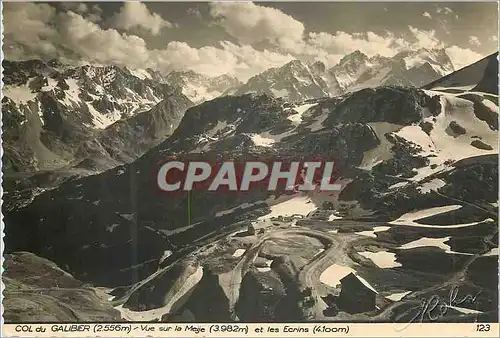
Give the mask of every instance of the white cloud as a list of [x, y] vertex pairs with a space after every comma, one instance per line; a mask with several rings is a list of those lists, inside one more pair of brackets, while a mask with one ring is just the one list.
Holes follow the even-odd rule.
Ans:
[[169, 43], [164, 50], [158, 50], [153, 53], [151, 62], [157, 63], [157, 68], [162, 68], [172, 70], [182, 70], [189, 69], [205, 75], [214, 76], [222, 74], [235, 68], [238, 61], [236, 57], [230, 53], [220, 48], [209, 46], [198, 48], [193, 48], [184, 42], [174, 41]]
[[127, 30], [132, 30], [137, 28], [141, 28], [151, 32], [154, 35], [158, 35], [163, 27], [172, 27], [172, 24], [164, 19], [156, 13], [151, 13], [144, 3], [136, 2], [125, 2], [121, 9], [111, 20], [112, 27]]
[[87, 12], [89, 10], [88, 6], [84, 3], [70, 2], [61, 2], [61, 6], [67, 10], [72, 11], [76, 13], [82, 14]]
[[431, 49], [440, 48], [444, 48], [444, 44], [437, 38], [435, 30], [431, 30], [427, 31], [416, 28], [410, 25], [408, 28], [412, 34], [414, 39], [416, 40], [412, 45], [413, 47], [418, 48], [424, 48]]
[[4, 18], [4, 52], [17, 57], [25, 56], [30, 57], [36, 57], [54, 55], [56, 52], [56, 48], [52, 42], [57, 35], [57, 30], [49, 23], [54, 19], [56, 12], [54, 8], [47, 4], [23, 3], [4, 3], [3, 20]]
[[[166, 72], [172, 70], [190, 70], [211, 76], [226, 74], [233, 75], [244, 81], [250, 77], [271, 67], [278, 67], [295, 58], [311, 61], [321, 60], [329, 67], [333, 66], [346, 54], [359, 50], [369, 56], [380, 55], [389, 57], [404, 49], [443, 48], [444, 44], [437, 38], [434, 30], [428, 31], [409, 26], [409, 39], [389, 32], [378, 34], [373, 32], [351, 33], [340, 31], [334, 33], [312, 32], [304, 36], [304, 26], [293, 18], [277, 10], [251, 4], [230, 4], [224, 3], [212, 4], [212, 14], [218, 18], [219, 22], [238, 42], [221, 41], [219, 45], [196, 48], [185, 42], [171, 41], [161, 48], [149, 49], [144, 38], [128, 33], [123, 33], [113, 28], [104, 28], [88, 15], [100, 15], [100, 8], [94, 5], [82, 6], [72, 5], [75, 11], [58, 12], [48, 4], [26, 3], [6, 3], [4, 7], [5, 32], [4, 47], [8, 58], [12, 59], [41, 57], [48, 58], [56, 57], [75, 62], [86, 61], [101, 64], [114, 64], [137, 68], [151, 68]], [[454, 46], [446, 49], [457, 68], [475, 61], [482, 56], [470, 50]], [[147, 26], [143, 10], [129, 25], [148, 27], [152, 33], [159, 32], [161, 24]], [[248, 43], [260, 41], [264, 37], [276, 48], [259, 50]], [[122, 9], [117, 18], [123, 19], [132, 14]], [[146, 11], [151, 18], [157, 15]], [[145, 5], [139, 4], [144, 11]]]
[[372, 56], [378, 54], [384, 56], [392, 56], [404, 42], [404, 40], [396, 38], [394, 35], [389, 33], [385, 36], [379, 35], [373, 32], [349, 34], [349, 33], [339, 31], [334, 34], [324, 33], [310, 33], [309, 35], [308, 44], [313, 47], [312, 52], [324, 51], [330, 54], [338, 55], [340, 57], [348, 53], [358, 50], [369, 56]]
[[255, 50], [251, 45], [237, 45], [227, 41], [221, 43], [222, 48], [236, 57], [239, 62], [231, 72], [236, 75], [241, 79], [245, 79], [264, 71], [271, 67], [281, 66], [295, 58], [290, 53], [283, 54], [266, 50], [261, 51]]
[[452, 46], [447, 48], [446, 47], [446, 51], [452, 61], [453, 64], [457, 70], [464, 67], [469, 65], [483, 58], [483, 56], [469, 49], [465, 49], [457, 46]]
[[151, 51], [149, 61], [152, 67], [158, 69], [167, 71], [174, 70], [184, 70], [189, 69], [204, 75], [211, 76], [215, 76], [226, 74], [237, 77], [242, 80], [246, 80], [250, 77], [266, 70], [271, 67], [280, 66], [294, 58], [290, 55], [284, 55], [266, 50], [262, 51], [255, 50], [252, 46], [248, 45], [241, 46], [227, 41], [221, 41], [219, 47], [209, 46], [198, 48], [191, 47], [185, 42], [174, 41], [167, 44], [166, 49]]
[[[240, 45], [225, 41], [221, 42], [219, 46], [206, 46], [195, 49], [184, 42], [175, 41], [169, 42], [163, 49], [148, 49], [145, 40], [135, 35], [122, 33], [112, 28], [105, 29], [81, 15], [72, 11], [57, 13], [52, 7], [46, 4], [24, 3], [9, 4], [5, 6], [5, 44], [9, 59], [29, 58], [43, 56], [47, 58], [59, 57], [68, 60], [94, 62], [100, 64], [114, 64], [137, 68], [152, 68], [164, 71], [189, 69], [210, 76], [215, 76], [228, 73], [244, 80], [271, 67], [280, 66], [294, 58], [290, 55], [264, 50], [257, 50], [249, 45]], [[24, 23], [20, 28], [18, 22]]]
[[481, 43], [478, 37], [476, 36], [470, 36], [469, 38], [469, 42], [471, 45], [475, 45], [477, 46], [481, 45]]
[[431, 19], [432, 19], [432, 17], [430, 13], [428, 12], [425, 12], [421, 15], [428, 18]]
[[88, 20], [94, 22], [100, 22], [102, 19], [102, 9], [97, 5], [93, 5], [89, 13], [87, 13], [86, 18]]
[[439, 19], [437, 20], [444, 32], [449, 35], [451, 32], [448, 27], [448, 20], [446, 19]]
[[134, 65], [141, 66], [147, 61], [148, 51], [144, 40], [134, 35], [120, 34], [116, 29], [103, 29], [98, 25], [84, 18], [80, 15], [72, 12], [68, 12], [61, 15], [58, 20], [60, 36], [60, 43], [66, 48], [87, 60], [92, 60], [105, 63], [109, 62], [124, 65]]
[[285, 50], [295, 50], [302, 40], [304, 32], [304, 25], [299, 21], [277, 9], [256, 5], [250, 2], [238, 3], [219, 2], [210, 4], [210, 13], [226, 31], [229, 34], [243, 44], [251, 44], [265, 40], [278, 46]]

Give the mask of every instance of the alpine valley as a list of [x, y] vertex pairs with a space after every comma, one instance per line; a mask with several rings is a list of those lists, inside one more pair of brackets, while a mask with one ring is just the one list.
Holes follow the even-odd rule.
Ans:
[[[461, 322], [496, 322], [498, 312], [498, 52], [457, 71], [444, 50], [404, 51], [392, 57], [369, 57], [358, 51], [345, 56], [333, 67], [294, 60], [278, 68], [269, 69], [243, 82], [228, 76], [210, 78], [187, 70], [161, 74], [153, 70], [136, 70], [115, 66], [69, 66], [56, 61], [4, 61], [4, 83], [2, 103], [3, 135], [3, 210], [5, 227], [4, 322], [166, 321], [171, 322], [290, 322], [313, 321], [346, 322], [410, 322], [418, 315], [422, 301], [436, 296], [449, 306], [441, 317], [422, 316], [424, 321]], [[167, 156], [185, 160], [303, 159], [312, 155], [333, 160], [341, 191], [277, 193], [261, 190], [227, 193], [198, 190], [171, 195], [160, 193], [155, 173]]]

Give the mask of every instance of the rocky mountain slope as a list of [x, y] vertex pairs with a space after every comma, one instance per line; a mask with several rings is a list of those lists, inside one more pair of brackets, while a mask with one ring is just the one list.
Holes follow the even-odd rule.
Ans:
[[[309, 66], [298, 60], [293, 60], [283, 66], [269, 69], [251, 78], [243, 85], [235, 89], [232, 88], [224, 94], [239, 95], [250, 93], [264, 94], [275, 97], [282, 97], [290, 101], [301, 101], [313, 98], [325, 97], [330, 95], [330, 89], [327, 83], [314, 68]], [[332, 90], [338, 89], [333, 85]]]
[[89, 66], [73, 67], [65, 66], [55, 61], [47, 62], [33, 60], [17, 62], [4, 61], [4, 84], [2, 102], [3, 141], [4, 153], [3, 157], [4, 189], [9, 193], [5, 196], [7, 209], [11, 203], [27, 203], [41, 189], [54, 187], [67, 179], [96, 173], [132, 161], [170, 135], [177, 126], [186, 110], [193, 103], [177, 89], [151, 78], [139, 79], [126, 68]]
[[[120, 162], [128, 156], [128, 160], [135, 158], [152, 145], [122, 148], [108, 147], [103, 139], [109, 139], [110, 135], [117, 140], [128, 135], [118, 133], [125, 123], [138, 134], [122, 140], [130, 146], [137, 138], [145, 142], [158, 137], [162, 138], [169, 135], [175, 128], [186, 108], [192, 104], [188, 99], [175, 89], [165, 84], [146, 79], [142, 80], [130, 74], [128, 70], [113, 66], [105, 67], [84, 66], [80, 67], [68, 67], [53, 61], [47, 63], [37, 60], [14, 62], [4, 61], [4, 84], [2, 103], [4, 130], [4, 163], [6, 170], [19, 171], [32, 171], [59, 168], [96, 155], [109, 157]], [[124, 150], [126, 155], [115, 155]], [[155, 129], [152, 135], [147, 134], [151, 129]], [[161, 120], [162, 124], [154, 125]]]
[[[481, 62], [463, 70], [474, 74], [475, 87], [482, 82], [481, 91], [452, 92], [434, 87], [425, 89], [394, 86], [364, 89], [353, 93], [296, 103], [264, 94], [221, 97], [188, 109], [178, 127], [171, 136], [134, 161], [99, 174], [65, 182], [55, 189], [41, 193], [28, 205], [14, 208], [5, 214], [6, 252], [29, 251], [53, 261], [80, 280], [113, 288], [114, 304], [127, 320], [165, 320], [200, 321], [225, 319], [249, 321], [259, 319], [287, 321], [322, 320], [400, 321], [411, 315], [411, 307], [437, 292], [446, 299], [450, 283], [458, 282], [461, 292], [482, 294], [474, 305], [461, 304], [447, 314], [449, 320], [487, 320], [497, 312], [497, 284], [488, 282], [496, 278], [498, 182], [498, 97], [490, 81], [490, 69]], [[156, 171], [166, 159], [217, 161], [234, 160], [301, 159], [316, 155], [336, 162], [335, 174], [344, 189], [339, 193], [286, 193], [255, 189], [243, 193], [213, 192], [202, 190], [164, 195], [157, 186]], [[373, 311], [360, 314], [349, 313], [335, 300], [338, 295], [338, 271], [352, 271], [366, 278], [378, 290]], [[203, 305], [195, 298], [208, 291], [219, 298]], [[449, 77], [462, 78], [460, 70]], [[477, 311], [461, 316], [468, 308]]]

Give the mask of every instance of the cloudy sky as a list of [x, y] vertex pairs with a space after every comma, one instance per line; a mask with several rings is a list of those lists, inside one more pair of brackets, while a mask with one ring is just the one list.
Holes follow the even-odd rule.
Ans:
[[496, 2], [392, 3], [320, 3], [274, 2], [164, 3], [156, 2], [98, 3], [32, 3], [4, 2], [4, 52], [7, 59], [58, 58], [66, 62], [88, 62], [123, 65], [133, 68], [151, 68], [166, 72], [173, 70], [190, 69], [206, 75], [214, 76], [226, 73], [244, 80], [270, 67], [279, 66], [295, 58], [307, 61], [320, 60], [333, 67], [345, 54], [358, 50], [370, 56], [376, 55], [391, 56], [401, 50], [425, 48], [445, 48], [457, 68], [471, 63], [498, 50], [498, 8]]

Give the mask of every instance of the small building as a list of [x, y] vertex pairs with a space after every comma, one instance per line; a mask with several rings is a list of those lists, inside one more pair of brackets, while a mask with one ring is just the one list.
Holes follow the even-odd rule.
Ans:
[[379, 293], [365, 280], [354, 273], [351, 273], [340, 280], [341, 286], [341, 292], [336, 302], [339, 309], [350, 314], [362, 313], [376, 310], [376, 295]]

